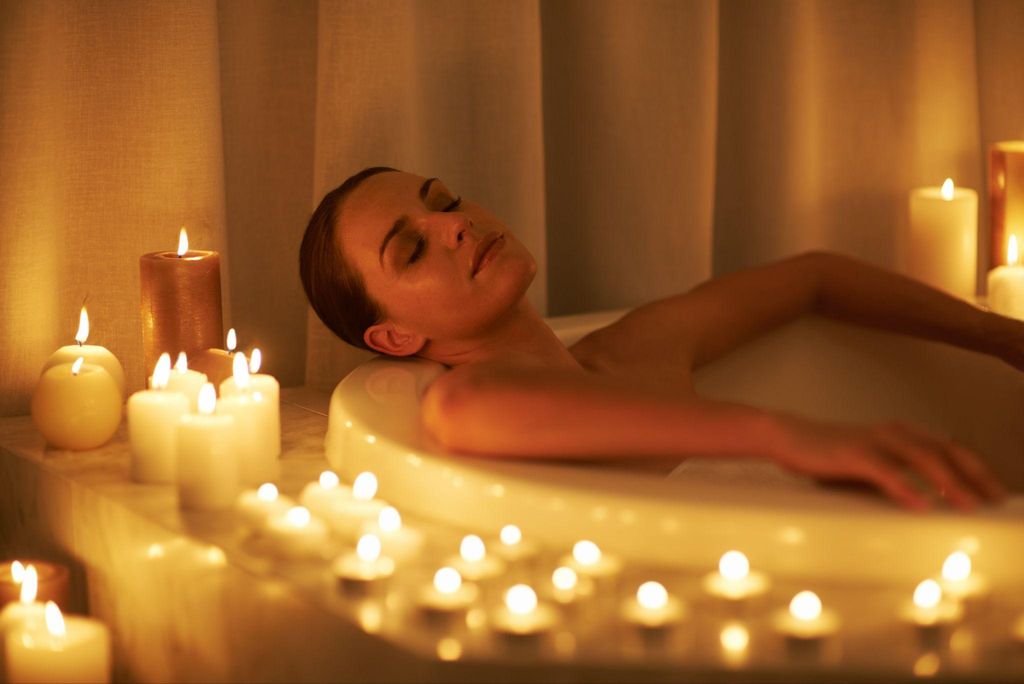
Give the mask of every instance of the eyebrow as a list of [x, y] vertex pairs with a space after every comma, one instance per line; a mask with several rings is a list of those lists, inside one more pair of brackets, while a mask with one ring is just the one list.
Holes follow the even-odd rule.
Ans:
[[[379, 250], [379, 263], [383, 269], [383, 259], [386, 248], [391, 239], [405, 228], [408, 224], [408, 215], [401, 215], [395, 222], [384, 237]], [[433, 177], [426, 180], [419, 189], [419, 196], [421, 201], [425, 202], [427, 195], [432, 184], [440, 179]]]

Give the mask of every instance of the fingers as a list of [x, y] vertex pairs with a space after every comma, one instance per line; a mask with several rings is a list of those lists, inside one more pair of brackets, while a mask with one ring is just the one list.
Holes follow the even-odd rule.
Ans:
[[949, 461], [986, 499], [997, 501], [1004, 499], [1008, 494], [1007, 490], [998, 480], [980, 457], [972, 451], [951, 440], [944, 443], [923, 429], [913, 425], [900, 425], [901, 429], [914, 438], [929, 444], [934, 448], [943, 452]]
[[912, 486], [898, 470], [875, 457], [864, 455], [860, 455], [849, 462], [845, 470], [850, 475], [856, 477], [876, 486], [891, 499], [899, 504], [916, 511], [924, 511], [931, 508], [931, 503], [926, 495]]
[[963, 510], [971, 510], [978, 504], [978, 498], [970, 489], [960, 476], [949, 467], [943, 454], [930, 446], [925, 446], [920, 440], [908, 437], [901, 429], [888, 426], [874, 430], [874, 438], [882, 449], [891, 457], [907, 465], [924, 477], [937, 491], [953, 505]]

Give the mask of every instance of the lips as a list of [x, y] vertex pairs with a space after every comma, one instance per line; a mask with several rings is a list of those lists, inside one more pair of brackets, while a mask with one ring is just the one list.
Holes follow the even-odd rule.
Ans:
[[487, 255], [498, 243], [503, 237], [502, 233], [495, 231], [486, 235], [477, 245], [473, 258], [471, 275], [474, 277], [480, 269], [484, 259]]

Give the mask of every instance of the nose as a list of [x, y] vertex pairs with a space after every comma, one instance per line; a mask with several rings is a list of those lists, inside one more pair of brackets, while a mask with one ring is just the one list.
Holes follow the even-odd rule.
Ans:
[[449, 213], [433, 213], [427, 219], [430, 231], [440, 236], [444, 243], [452, 249], [458, 249], [462, 244], [467, 242], [473, 223], [468, 216], [460, 212], [451, 212]]

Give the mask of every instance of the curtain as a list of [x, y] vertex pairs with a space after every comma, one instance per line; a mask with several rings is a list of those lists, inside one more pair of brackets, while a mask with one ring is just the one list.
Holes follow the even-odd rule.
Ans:
[[[549, 316], [630, 306], [683, 291], [711, 276], [809, 249], [832, 249], [898, 269], [908, 190], [950, 177], [982, 194], [980, 240], [986, 238], [986, 150], [993, 141], [1024, 137], [1024, 4], [1011, 0], [774, 0], [668, 1], [584, 0], [412, 0], [397, 2], [284, 0], [92, 1], [6, 0], [0, 8], [0, 415], [25, 413], [39, 370], [51, 351], [73, 339], [80, 304], [87, 298], [94, 342], [108, 346], [123, 362], [133, 389], [143, 385], [138, 270], [139, 254], [174, 248], [178, 227], [187, 225], [194, 247], [221, 251], [226, 325], [237, 327], [242, 347], [261, 346], [267, 369], [287, 384], [331, 385], [366, 355], [335, 340], [309, 312], [297, 274], [297, 251], [309, 213], [324, 193], [364, 166], [382, 164], [440, 177], [505, 220], [536, 257], [539, 271], [528, 298]], [[979, 285], [988, 264], [979, 249]]]

